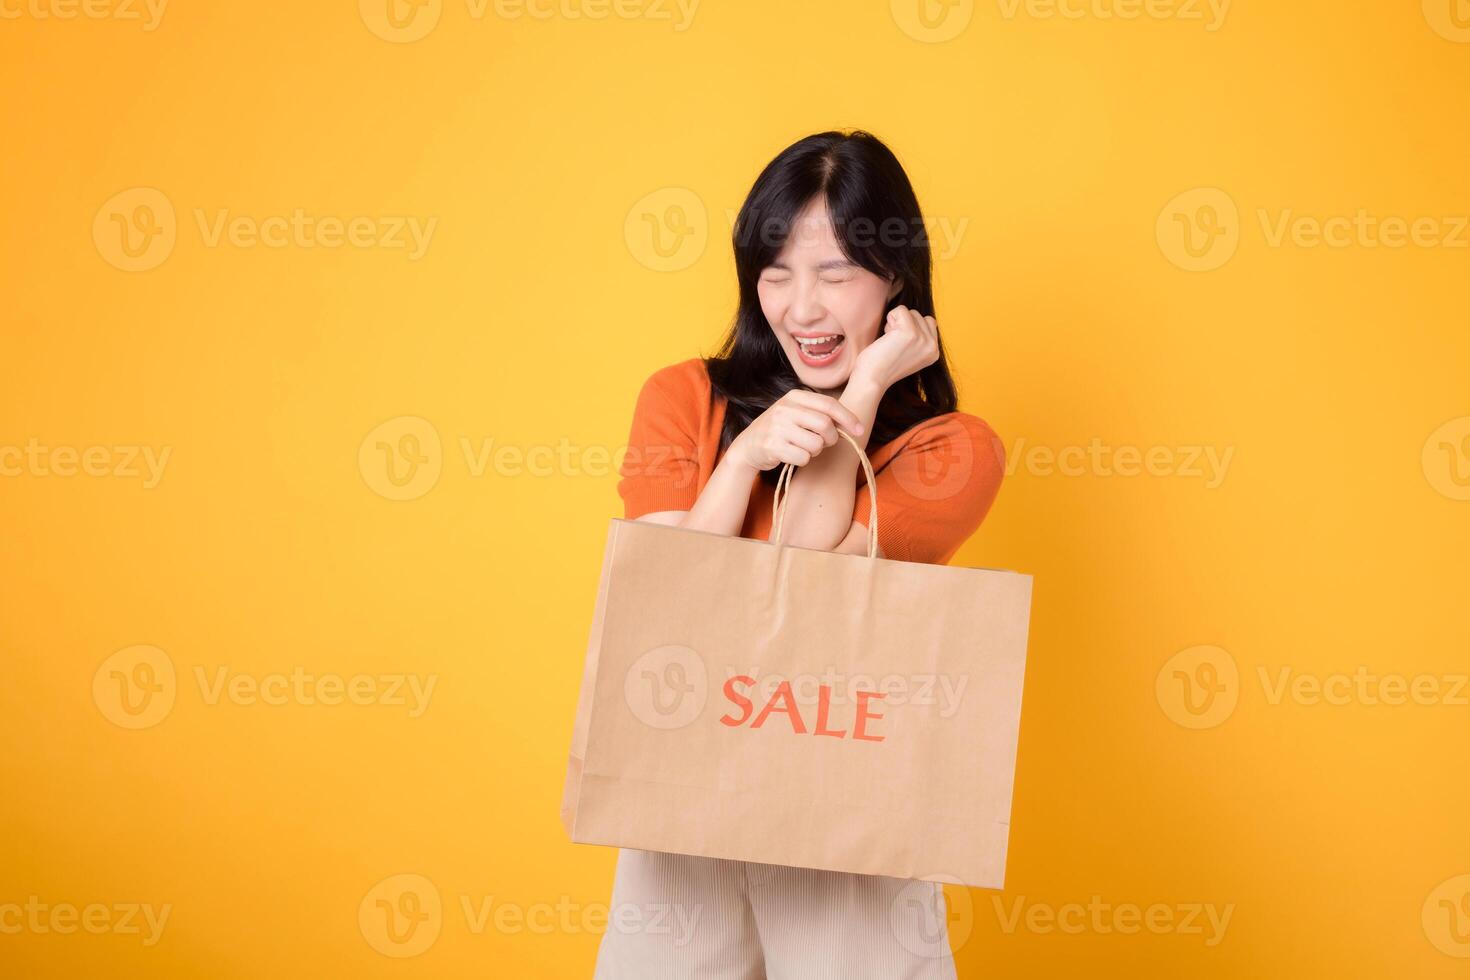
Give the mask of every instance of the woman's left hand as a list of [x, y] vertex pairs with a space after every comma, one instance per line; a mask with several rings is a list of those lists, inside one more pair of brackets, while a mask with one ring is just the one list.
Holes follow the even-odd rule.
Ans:
[[873, 382], [885, 390], [894, 383], [935, 363], [940, 358], [936, 319], [931, 316], [924, 316], [904, 306], [898, 306], [889, 312], [883, 331], [875, 341], [857, 355], [852, 375]]

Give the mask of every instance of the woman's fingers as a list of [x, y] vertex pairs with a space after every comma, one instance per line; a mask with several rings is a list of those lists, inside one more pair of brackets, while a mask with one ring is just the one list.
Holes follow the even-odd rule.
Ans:
[[775, 457], [782, 463], [788, 463], [799, 467], [807, 465], [812, 459], [812, 454], [793, 445], [789, 445], [777, 450]]
[[825, 445], [831, 445], [835, 443], [838, 437], [836, 427], [831, 417], [818, 410], [794, 406], [790, 406], [788, 410], [789, 416], [793, 422], [805, 429], [817, 434], [824, 441]]
[[937, 321], [933, 316], [921, 314], [917, 311], [905, 306], [898, 306], [889, 312], [888, 317], [890, 325], [897, 325], [901, 327], [907, 327], [911, 326], [922, 335], [932, 331], [937, 332]]
[[817, 411], [789, 406], [788, 410], [778, 426], [773, 429], [768, 451], [773, 458], [783, 463], [804, 466], [837, 440], [837, 431], [831, 419]]
[[938, 344], [938, 330], [936, 317], [922, 314], [907, 307], [900, 306], [891, 311], [888, 316], [887, 331], [905, 336], [918, 355], [918, 362], [914, 366], [914, 371], [927, 366], [937, 360]]
[[819, 434], [797, 424], [793, 424], [784, 434], [784, 441], [800, 448], [813, 455], [820, 453], [829, 443]]
[[862, 422], [855, 413], [836, 399], [829, 396], [794, 388], [784, 396], [797, 405], [823, 413], [837, 425], [854, 436], [862, 434]]
[[803, 467], [824, 450], [839, 441], [839, 428], [857, 436], [863, 432], [864, 424], [854, 412], [835, 398], [803, 389], [793, 389], [762, 413], [737, 439], [757, 468], [763, 470], [785, 463]]

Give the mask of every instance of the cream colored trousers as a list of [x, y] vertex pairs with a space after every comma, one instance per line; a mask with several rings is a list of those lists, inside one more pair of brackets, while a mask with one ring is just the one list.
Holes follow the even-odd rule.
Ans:
[[943, 886], [936, 883], [625, 849], [619, 853], [608, 925], [599, 950], [594, 980], [954, 980], [956, 974], [948, 940]]

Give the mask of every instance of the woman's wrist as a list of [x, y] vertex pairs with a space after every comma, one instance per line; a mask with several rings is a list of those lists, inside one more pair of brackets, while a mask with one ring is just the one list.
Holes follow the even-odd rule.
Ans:
[[735, 438], [716, 464], [716, 470], [725, 470], [753, 478], [761, 471], [745, 457], [744, 448], [742, 442], [743, 432]]
[[877, 380], [861, 370], [855, 369], [844, 388], [839, 401], [856, 412], [860, 417], [864, 417], [866, 423], [871, 423], [872, 417], [868, 414], [868, 410], [874, 411], [886, 392], [888, 385]]

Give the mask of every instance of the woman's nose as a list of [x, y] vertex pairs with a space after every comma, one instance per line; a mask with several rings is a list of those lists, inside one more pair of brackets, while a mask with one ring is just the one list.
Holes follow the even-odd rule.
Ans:
[[809, 324], [819, 322], [826, 313], [818, 297], [815, 282], [797, 285], [792, 306], [792, 318], [800, 324]]

